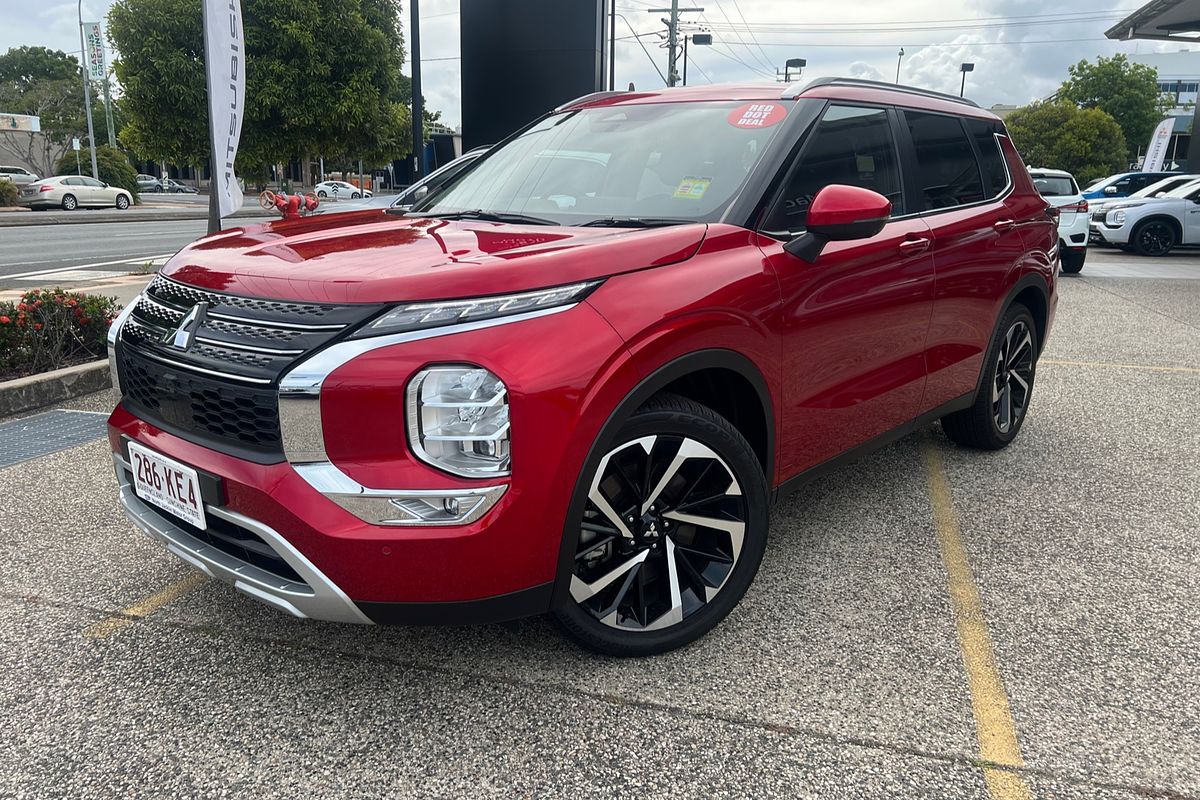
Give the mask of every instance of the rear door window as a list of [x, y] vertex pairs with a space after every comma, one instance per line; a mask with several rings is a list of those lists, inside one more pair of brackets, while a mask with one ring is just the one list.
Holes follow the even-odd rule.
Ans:
[[893, 204], [892, 215], [898, 216], [904, 213], [904, 201], [897, 152], [887, 111], [882, 108], [839, 105], [831, 105], [805, 145], [798, 160], [788, 176], [782, 196], [777, 200], [763, 227], [766, 231], [796, 233], [804, 230], [809, 206], [820, 189], [831, 184], [841, 184], [867, 188], [888, 198]]
[[912, 138], [917, 160], [917, 181], [923, 210], [928, 211], [955, 207], [978, 202], [986, 199], [979, 165], [960, 119], [956, 117], [905, 110], [904, 115]]
[[1009, 178], [1005, 159], [996, 136], [1004, 132], [997, 123], [987, 120], [967, 118], [964, 122], [970, 135], [973, 139], [979, 155], [979, 161], [986, 194], [990, 198], [998, 197], [1008, 186]]

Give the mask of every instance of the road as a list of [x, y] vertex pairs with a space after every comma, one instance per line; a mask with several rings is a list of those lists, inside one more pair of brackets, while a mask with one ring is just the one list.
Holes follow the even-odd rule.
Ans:
[[64, 279], [78, 280], [69, 273], [80, 269], [97, 273], [128, 272], [133, 264], [112, 263], [172, 254], [188, 243], [205, 234], [205, 220], [179, 220], [174, 221], [115, 222], [98, 224], [72, 224], [7, 227], [0, 230], [0, 289]]

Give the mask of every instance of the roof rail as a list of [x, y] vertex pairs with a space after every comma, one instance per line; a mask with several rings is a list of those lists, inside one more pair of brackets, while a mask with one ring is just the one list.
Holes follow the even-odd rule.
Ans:
[[858, 87], [893, 91], [920, 96], [939, 99], [979, 108], [978, 104], [971, 100], [949, 94], [912, 86], [855, 78], [824, 77], [815, 79], [803, 85], [796, 83], [788, 85], [780, 97], [787, 98], [795, 98], [810, 89], [822, 86], [841, 86]]
[[594, 92], [574, 99], [562, 104], [553, 110], [556, 112], [560, 112], [567, 109], [615, 96], [630, 94], [627, 90], [608, 90]]

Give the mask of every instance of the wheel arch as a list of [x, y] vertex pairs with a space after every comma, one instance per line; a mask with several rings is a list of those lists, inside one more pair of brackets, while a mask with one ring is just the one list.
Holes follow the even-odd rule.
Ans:
[[1175, 232], [1177, 238], [1176, 245], [1181, 244], [1183, 240], [1183, 227], [1180, 221], [1171, 215], [1160, 213], [1155, 213], [1137, 221], [1130, 230], [1130, 235], [1129, 239], [1131, 244], [1139, 229], [1151, 222], [1166, 222]]
[[[709, 407], [726, 418], [747, 438], [763, 466], [769, 490], [774, 484], [775, 446], [775, 412], [767, 382], [758, 367], [746, 356], [732, 350], [712, 348], [692, 352], [676, 358], [648, 373], [616, 406], [605, 421], [591, 445], [576, 478], [563, 526], [552, 601], [553, 606], [570, 600], [569, 588], [577, 534], [571, 522], [582, 514], [586, 496], [586, 485], [624, 423], [654, 396], [665, 391], [674, 392]], [[728, 413], [730, 403], [734, 403], [739, 420], [731, 419]], [[726, 405], [726, 410], [714, 407], [714, 403]], [[758, 439], [757, 445], [747, 431]]]

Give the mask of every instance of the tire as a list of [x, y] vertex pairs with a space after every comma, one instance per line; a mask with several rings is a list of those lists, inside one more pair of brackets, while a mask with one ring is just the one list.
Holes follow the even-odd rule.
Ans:
[[971, 407], [942, 417], [941, 424], [948, 438], [960, 445], [977, 449], [998, 450], [1007, 446], [1018, 434], [1027, 414], [1034, 384], [1039, 346], [1035, 321], [1024, 304], [1014, 303], [1007, 309], [988, 349], [984, 364], [985, 373], [974, 403]]
[[351, 196], [351, 199], [360, 199], [362, 195], [358, 192], [354, 192]]
[[76, 210], [78, 206], [78, 202], [74, 195], [66, 194], [61, 201], [62, 209], [68, 211]]
[[766, 544], [768, 521], [768, 492], [761, 464], [747, 441], [728, 421], [709, 408], [665, 392], [650, 400], [623, 425], [594, 473], [580, 480], [576, 491], [584, 493], [582, 518], [572, 520], [580, 535], [567, 545], [575, 548], [569, 598], [552, 612], [566, 633], [585, 648], [613, 656], [645, 656], [672, 650], [698, 639], [730, 613], [746, 591], [757, 572]]
[[1061, 258], [1062, 272], [1068, 274], [1078, 274], [1082, 269], [1086, 260], [1087, 250], [1067, 250], [1065, 249], [1061, 251]]
[[130, 205], [130, 201], [127, 196], [122, 194], [117, 196], [116, 203], [116, 208], [120, 210], [126, 210]]
[[1133, 231], [1130, 238], [1130, 243], [1139, 255], [1155, 257], [1166, 256], [1178, 242], [1178, 235], [1173, 225], [1161, 219], [1152, 219], [1139, 224]]
[[322, 199], [326, 199], [328, 196], [326, 191], [322, 190], [317, 193], [318, 197]]

